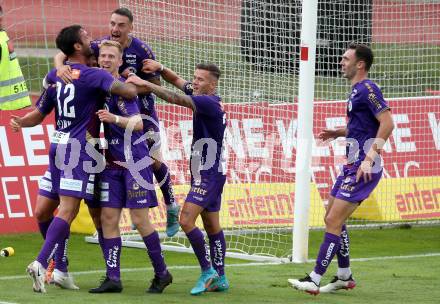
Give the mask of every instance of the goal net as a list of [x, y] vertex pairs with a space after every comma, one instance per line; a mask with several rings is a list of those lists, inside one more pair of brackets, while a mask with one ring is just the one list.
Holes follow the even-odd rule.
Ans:
[[[228, 235], [228, 250], [251, 255], [285, 257], [290, 256], [293, 219], [294, 192], [295, 173], [297, 92], [302, 1], [257, 0], [251, 1], [215, 1], [175, 0], [171, 1], [120, 1], [121, 5], [130, 8], [135, 16], [135, 34], [152, 46], [159, 60], [190, 81], [196, 63], [210, 61], [219, 65], [224, 74], [218, 90], [229, 116], [227, 135], [228, 167], [228, 181], [223, 194], [221, 223]], [[376, 57], [370, 77], [380, 85], [392, 109], [396, 127], [385, 149], [385, 176], [375, 192], [359, 209], [348, 222], [352, 225], [376, 224], [380, 225], [410, 221], [420, 222], [439, 219], [440, 190], [438, 165], [440, 142], [440, 121], [439, 88], [440, 1], [376, 1], [367, 0], [335, 1], [318, 1], [318, 16], [314, 122], [315, 138], [321, 129], [345, 125], [346, 98], [351, 86], [340, 75], [339, 61], [349, 42], [361, 42], [372, 46]], [[189, 181], [188, 163], [191, 139], [191, 118], [186, 111], [162, 104], [158, 101], [163, 137], [167, 139], [163, 148], [166, 160], [171, 169], [178, 199], [183, 202]], [[324, 204], [344, 158], [344, 139], [339, 139], [326, 147], [316, 141], [313, 151], [310, 220], [310, 227], [323, 227]], [[181, 246], [189, 246], [184, 235], [163, 240]], [[156, 218], [164, 228], [164, 210]]]
[[[288, 258], [292, 251], [293, 205], [308, 202], [294, 202], [295, 176], [297, 116], [297, 100], [302, 3], [308, 1], [256, 0], [178, 0], [73, 1], [43, 1], [28, 17], [12, 18], [27, 6], [20, 1], [6, 0], [2, 4], [7, 10], [7, 29], [16, 43], [24, 75], [31, 90], [39, 92], [42, 77], [52, 63], [52, 59], [37, 58], [34, 48], [53, 49], [55, 33], [62, 27], [74, 23], [84, 24], [95, 37], [106, 34], [110, 12], [119, 5], [129, 8], [134, 13], [134, 34], [151, 46], [159, 61], [190, 81], [195, 65], [201, 62], [215, 62], [223, 72], [218, 93], [223, 99], [228, 116], [226, 143], [228, 162], [228, 177], [223, 194], [220, 218], [227, 237], [229, 252], [235, 252], [238, 256]], [[372, 46], [376, 58], [369, 77], [379, 84], [391, 108], [396, 127], [384, 150], [384, 177], [374, 193], [351, 217], [348, 224], [361, 226], [409, 223], [428, 223], [440, 220], [440, 84], [440, 1], [428, 0], [327, 0], [318, 2], [318, 15], [313, 132], [315, 139], [321, 129], [341, 126], [346, 123], [346, 99], [351, 87], [339, 73], [339, 60], [349, 42], [361, 42]], [[190, 111], [165, 104], [158, 99], [157, 108], [161, 126], [163, 156], [170, 169], [178, 202], [182, 205], [189, 187], [190, 176], [188, 167], [192, 128], [192, 119]], [[344, 139], [339, 139], [325, 146], [315, 140], [312, 155], [312, 172], [309, 223], [311, 228], [323, 228], [324, 205], [330, 190], [344, 160]], [[151, 218], [160, 232], [165, 230], [166, 211], [159, 190], [160, 206], [151, 210]], [[163, 239], [165, 247], [183, 251], [191, 251], [184, 233], [179, 233], [176, 237]], [[123, 217], [122, 228], [127, 245], [143, 246], [131, 229], [128, 217]], [[20, 48], [32, 50], [20, 53]]]

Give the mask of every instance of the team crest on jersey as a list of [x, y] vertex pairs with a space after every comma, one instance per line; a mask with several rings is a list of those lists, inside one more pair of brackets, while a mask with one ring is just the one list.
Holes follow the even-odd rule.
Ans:
[[132, 186], [133, 190], [139, 190], [140, 187], [138, 183], [134, 182]]
[[131, 73], [135, 73], [136, 74], [137, 73], [137, 69], [135, 67], [131, 66], [129, 67], [128, 68], [129, 72]]
[[118, 107], [121, 112], [122, 113], [126, 115], [128, 114], [127, 111], [126, 106], [125, 108], [125, 103], [122, 98], [123, 97], [119, 97], [117, 103]]
[[72, 79], [75, 80], [75, 79], [79, 79], [81, 71], [77, 69], [72, 69], [71, 76], [72, 74]]

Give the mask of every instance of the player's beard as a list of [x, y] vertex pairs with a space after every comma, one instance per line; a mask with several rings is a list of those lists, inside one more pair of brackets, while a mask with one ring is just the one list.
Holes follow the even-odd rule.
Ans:
[[93, 51], [90, 46], [84, 46], [83, 51], [84, 52], [82, 52], [84, 56], [88, 58], [93, 55]]

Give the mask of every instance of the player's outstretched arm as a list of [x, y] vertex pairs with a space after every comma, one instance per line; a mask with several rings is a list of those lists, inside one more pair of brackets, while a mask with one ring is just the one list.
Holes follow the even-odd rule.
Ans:
[[129, 117], [125, 117], [117, 115], [111, 113], [107, 110], [103, 109], [100, 110], [96, 112], [101, 122], [110, 123], [115, 124], [121, 128], [122, 128], [126, 129], [129, 125], [132, 126], [134, 131], [142, 131], [143, 129], [143, 124], [141, 116], [137, 114]]
[[150, 82], [143, 80], [136, 76], [132, 76], [127, 79], [126, 83], [131, 83], [137, 86], [146, 88], [160, 98], [166, 101], [166, 102], [182, 106], [189, 108], [194, 111], [195, 107], [192, 98], [186, 95], [182, 95], [167, 89], [163, 87], [158, 86]]
[[338, 129], [325, 129], [320, 132], [318, 136], [318, 138], [322, 140], [324, 142], [335, 139], [339, 137], [345, 137], [346, 135], [347, 129], [345, 128], [340, 128]]
[[127, 99], [132, 99], [136, 97], [137, 95], [137, 89], [135, 85], [127, 82], [124, 83], [118, 80], [115, 80], [112, 85], [110, 91], [113, 95], [114, 94], [121, 96]]
[[22, 117], [17, 116], [15, 115], [11, 115], [10, 124], [10, 126], [14, 132], [18, 132], [22, 128], [32, 127], [37, 125], [41, 123], [44, 119], [45, 115], [42, 114], [38, 109], [34, 109], [33, 111], [28, 113]]
[[163, 66], [160, 62], [151, 59], [147, 59], [143, 61], [143, 66], [142, 71], [146, 73], [153, 73], [159, 71], [163, 79], [174, 86], [183, 91], [184, 86], [186, 82], [186, 81], [169, 68]]

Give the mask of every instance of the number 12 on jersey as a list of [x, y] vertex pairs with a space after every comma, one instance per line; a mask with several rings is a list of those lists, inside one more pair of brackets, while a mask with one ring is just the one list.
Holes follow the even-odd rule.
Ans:
[[61, 92], [63, 88], [63, 84], [60, 82], [56, 82], [57, 94], [57, 99], [59, 116], [62, 116], [70, 118], [75, 118], [75, 109], [73, 105], [69, 107], [68, 103], [74, 99], [75, 93], [75, 86], [71, 83], [65, 85], [64, 88], [63, 93], [65, 96], [64, 98], [60, 98]]

